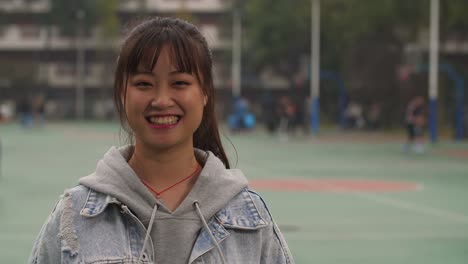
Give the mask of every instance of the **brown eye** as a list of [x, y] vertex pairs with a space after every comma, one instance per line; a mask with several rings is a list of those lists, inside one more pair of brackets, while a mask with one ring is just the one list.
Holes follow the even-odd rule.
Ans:
[[138, 88], [148, 88], [152, 86], [153, 85], [149, 82], [143, 81], [138, 81], [134, 83], [134, 86]]
[[172, 84], [175, 86], [180, 87], [184, 87], [190, 85], [190, 83], [186, 81], [176, 81]]

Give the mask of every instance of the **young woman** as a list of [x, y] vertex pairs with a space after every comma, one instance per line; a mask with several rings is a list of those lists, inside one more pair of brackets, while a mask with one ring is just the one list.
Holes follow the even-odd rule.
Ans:
[[240, 170], [231, 169], [220, 139], [214, 109], [214, 94], [211, 54], [205, 40], [195, 26], [184, 21], [171, 18], [154, 18], [137, 25], [127, 36], [121, 48], [115, 75], [114, 100], [123, 126], [129, 134], [132, 144], [118, 148], [111, 148], [98, 163], [95, 173], [80, 179], [78, 186], [66, 191], [40, 232], [30, 257], [29, 263], [290, 263], [294, 262], [284, 239], [261, 198], [247, 188], [247, 181]]

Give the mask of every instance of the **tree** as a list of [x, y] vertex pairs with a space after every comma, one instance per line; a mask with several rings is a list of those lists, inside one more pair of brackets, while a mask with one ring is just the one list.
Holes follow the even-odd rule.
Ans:
[[119, 1], [117, 0], [97, 0], [93, 2], [95, 6], [95, 12], [100, 15], [94, 19], [96, 24], [102, 31], [101, 37], [113, 41], [119, 36], [120, 25], [119, 20], [117, 14], [118, 13]]
[[96, 8], [98, 4], [105, 0], [89, 0], [71, 1], [55, 0], [51, 0], [51, 14], [48, 18], [49, 25], [58, 25], [63, 35], [68, 36], [75, 36], [77, 32], [77, 23], [79, 12], [83, 12], [83, 24], [84, 28], [91, 28], [91, 26], [95, 25], [100, 15], [97, 8]]
[[[405, 44], [416, 40], [421, 32], [429, 27], [429, 8], [430, 0], [321, 0], [321, 24], [322, 28], [321, 59], [322, 68], [337, 72], [344, 76], [348, 90], [354, 91], [361, 96], [387, 102], [390, 109], [398, 103], [398, 92], [394, 90], [397, 85], [395, 76], [397, 69], [403, 58]], [[274, 67], [278, 73], [291, 80], [291, 87], [293, 86], [291, 77], [299, 69], [300, 57], [310, 54], [310, 8], [311, 0], [282, 1], [262, 0], [251, 0], [245, 3], [244, 12], [246, 19], [246, 35], [248, 39], [246, 54], [246, 62], [256, 73], [267, 67]], [[463, 11], [468, 9], [468, 2], [464, 0], [453, 0], [449, 1], [441, 1], [441, 29], [446, 32], [467, 28], [468, 20]], [[396, 118], [397, 111], [385, 111], [390, 115], [388, 119]]]
[[[95, 4], [96, 11], [99, 15], [96, 21], [96, 27], [98, 27], [101, 33], [99, 36], [99, 43], [100, 47], [97, 51], [96, 58], [96, 62], [100, 63], [103, 67], [101, 74], [101, 80], [109, 80], [109, 84], [111, 82], [113, 74], [115, 59], [115, 49], [118, 37], [120, 36], [120, 23], [117, 14], [118, 14], [119, 0], [97, 0]], [[103, 84], [99, 92], [101, 99], [107, 98], [110, 88]]]
[[324, 39], [323, 50], [326, 55], [332, 54], [328, 61], [325, 57], [324, 62], [337, 71], [342, 73], [347, 85], [347, 92], [351, 95], [349, 99], [365, 105], [375, 102], [380, 103], [383, 108], [382, 117], [384, 124], [392, 124], [391, 120], [400, 120], [400, 114], [397, 110], [401, 105], [398, 81], [395, 77], [397, 69], [403, 61], [405, 43], [417, 39], [417, 33], [428, 20], [429, 10], [422, 8], [427, 0], [404, 1], [400, 0], [381, 0], [377, 1], [367, 0], [329, 0], [324, 2], [323, 11]]
[[292, 3], [288, 1], [258, 0], [245, 1], [243, 8], [243, 13], [245, 17], [247, 43], [247, 48], [245, 53], [247, 60], [247, 67], [257, 72], [269, 66], [292, 82], [293, 74], [297, 71], [300, 64], [300, 57], [309, 52], [310, 30], [310, 0], [297, 0]]

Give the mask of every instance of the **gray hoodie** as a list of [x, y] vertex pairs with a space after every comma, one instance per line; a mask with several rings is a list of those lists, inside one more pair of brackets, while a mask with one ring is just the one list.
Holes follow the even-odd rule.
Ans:
[[203, 168], [197, 180], [192, 189], [176, 210], [172, 212], [166, 208], [162, 202], [156, 199], [153, 195], [141, 182], [127, 162], [130, 158], [131, 146], [126, 146], [118, 149], [114, 147], [110, 149], [98, 163], [95, 173], [80, 179], [79, 183], [96, 191], [113, 196], [128, 207], [141, 221], [148, 229], [153, 210], [156, 210], [154, 222], [151, 228], [151, 236], [157, 263], [187, 263], [193, 246], [203, 223], [195, 210], [193, 204], [197, 200], [203, 217], [209, 219], [229, 202], [233, 198], [247, 186], [247, 181], [241, 171], [235, 169], [227, 170], [219, 159], [212, 152], [206, 152], [196, 149], [195, 156]]

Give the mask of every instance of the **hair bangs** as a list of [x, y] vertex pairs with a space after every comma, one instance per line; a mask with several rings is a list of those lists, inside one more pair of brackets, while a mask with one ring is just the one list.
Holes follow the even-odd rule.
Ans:
[[195, 75], [200, 83], [203, 81], [202, 74], [199, 67], [203, 67], [203, 61], [201, 58], [201, 53], [199, 45], [198, 46], [196, 42], [189, 38], [187, 42], [187, 38], [184, 33], [177, 30], [171, 30], [168, 35], [167, 44], [169, 44], [170, 50], [170, 56], [174, 67], [179, 71]]
[[128, 61], [126, 69], [127, 74], [133, 74], [139, 72], [151, 72], [154, 68], [157, 62], [162, 49], [166, 46], [169, 47], [170, 57], [174, 67], [179, 71], [195, 75], [200, 82], [202, 81], [200, 69], [199, 68], [202, 61], [200, 47], [193, 40], [188, 42], [185, 40], [187, 39], [183, 32], [176, 30], [164, 28], [160, 31], [152, 34], [141, 35], [139, 39], [130, 44], [128, 57]]
[[157, 32], [155, 33], [149, 33], [145, 35], [140, 36], [140, 38], [135, 41], [133, 45], [130, 49], [131, 51], [128, 55], [128, 62], [126, 70], [127, 74], [133, 74], [139, 72], [151, 72], [154, 67], [155, 67], [164, 43], [166, 38], [162, 32]]

